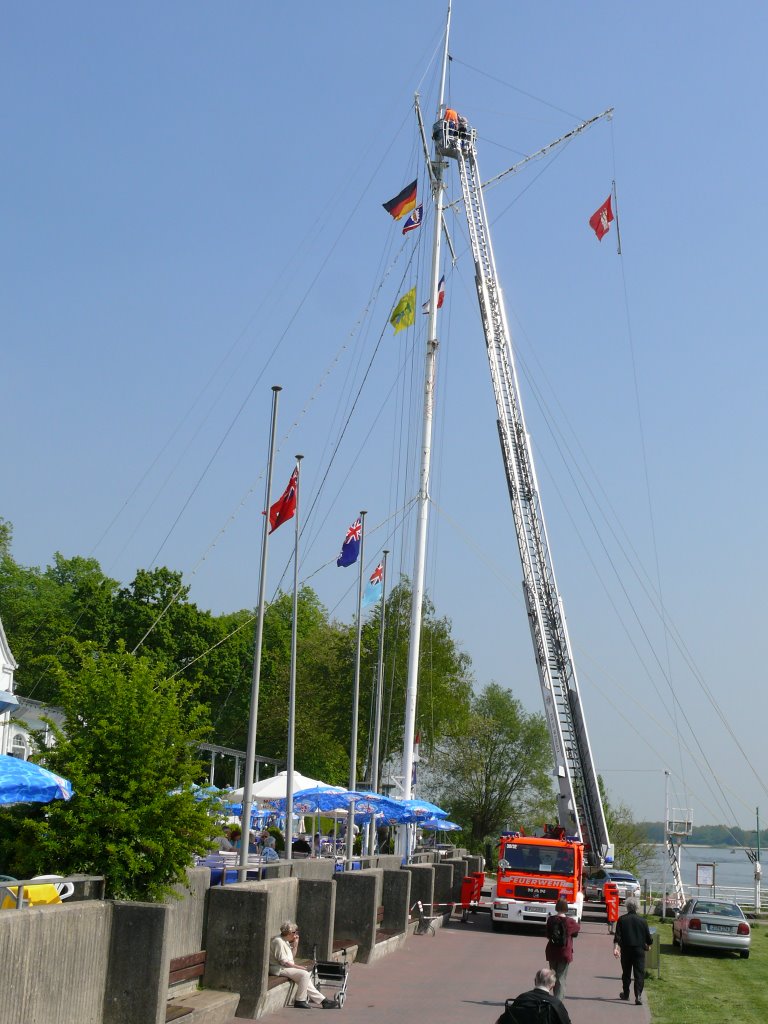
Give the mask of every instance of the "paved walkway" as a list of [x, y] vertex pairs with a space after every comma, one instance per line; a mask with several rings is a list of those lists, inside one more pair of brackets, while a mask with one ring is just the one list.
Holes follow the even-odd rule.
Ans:
[[[476, 914], [464, 925], [457, 918], [434, 935], [410, 936], [404, 948], [370, 965], [351, 965], [345, 1006], [341, 1011], [314, 1010], [309, 1012], [335, 1014], [325, 1024], [344, 1024], [344, 1018], [360, 1024], [423, 1024], [427, 1021], [438, 1021], [442, 1024], [493, 1024], [503, 1009], [505, 999], [533, 987], [534, 973], [546, 964], [543, 957], [545, 942], [541, 929], [511, 933], [493, 933], [488, 915]], [[650, 1024], [648, 1007], [618, 1000], [621, 987], [619, 966], [612, 954], [612, 942], [604, 922], [586, 920], [574, 945], [574, 960], [567, 979], [566, 1005], [573, 1024]], [[302, 1011], [287, 1007], [262, 1020], [271, 1024], [298, 1024]]]

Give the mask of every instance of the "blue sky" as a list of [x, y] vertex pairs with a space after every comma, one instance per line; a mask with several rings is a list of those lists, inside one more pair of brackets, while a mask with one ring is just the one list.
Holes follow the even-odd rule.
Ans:
[[[340, 3], [331, 8], [308, 4], [19, 5], [6, 10], [0, 77], [5, 102], [0, 291], [3, 342], [4, 516], [15, 524], [15, 556], [25, 564], [47, 565], [54, 552], [97, 556], [106, 572], [125, 582], [150, 563], [183, 569], [197, 603], [216, 612], [255, 606], [271, 384], [282, 384], [275, 490], [287, 481], [295, 452], [303, 453], [304, 496], [315, 504], [305, 532], [300, 570], [335, 616], [350, 619], [353, 578], [332, 564], [347, 526], [361, 507], [369, 510], [368, 568], [387, 542], [397, 572], [413, 569], [413, 523], [398, 513], [414, 495], [425, 324], [394, 336], [386, 320], [399, 295], [415, 284], [423, 302], [429, 230], [403, 237], [380, 206], [417, 174], [424, 199], [424, 172], [412, 107], [418, 89], [428, 124], [433, 118], [443, 3]], [[753, 1], [729, 9], [699, 4], [588, 5], [484, 2], [455, 4], [448, 96], [479, 131], [479, 164], [486, 179], [609, 106], [616, 115], [487, 194], [557, 577], [568, 618], [594, 755], [612, 798], [628, 803], [639, 818], [663, 816], [665, 767], [673, 771], [672, 804], [693, 807], [694, 821], [751, 823], [764, 796], [760, 692], [764, 624], [766, 371], [763, 318], [766, 8]], [[445, 262], [448, 295], [441, 316], [428, 592], [473, 660], [477, 685], [498, 680], [538, 712], [541, 701], [520, 593], [520, 570], [494, 422], [494, 410], [463, 225], [453, 219], [457, 266]], [[623, 255], [616, 255], [614, 230], [599, 245], [585, 222], [617, 183]], [[270, 547], [269, 581], [275, 589], [289, 558], [290, 531], [283, 530]], [[667, 608], [667, 635], [629, 562], [640, 565]]]

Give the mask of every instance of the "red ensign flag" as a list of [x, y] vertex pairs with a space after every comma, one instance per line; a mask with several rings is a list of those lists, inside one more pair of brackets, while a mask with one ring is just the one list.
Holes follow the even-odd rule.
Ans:
[[296, 511], [298, 475], [298, 469], [294, 469], [283, 495], [269, 508], [270, 533], [294, 516]]

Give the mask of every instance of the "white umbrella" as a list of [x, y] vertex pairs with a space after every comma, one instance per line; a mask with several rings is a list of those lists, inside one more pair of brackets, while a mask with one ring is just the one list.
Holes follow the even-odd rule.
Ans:
[[[278, 775], [254, 783], [252, 790], [252, 799], [260, 801], [271, 801], [287, 798], [287, 771], [282, 771]], [[294, 793], [307, 789], [319, 787], [328, 788], [326, 783], [306, 777], [294, 770], [293, 777], [293, 789]], [[229, 792], [229, 799], [233, 802], [241, 802], [244, 797], [244, 788]]]

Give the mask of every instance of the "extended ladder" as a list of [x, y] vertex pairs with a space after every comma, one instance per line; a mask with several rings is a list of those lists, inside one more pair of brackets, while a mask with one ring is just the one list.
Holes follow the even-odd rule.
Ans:
[[476, 132], [463, 122], [438, 121], [432, 130], [438, 153], [457, 160], [475, 270], [475, 280], [497, 410], [497, 424], [523, 572], [523, 589], [555, 761], [559, 791], [558, 810], [559, 824], [584, 841], [589, 864], [601, 863], [613, 857], [584, 718], [562, 604], [557, 588], [538, 489], [532, 452], [524, 420], [509, 329], [497, 275], [476, 156]]

